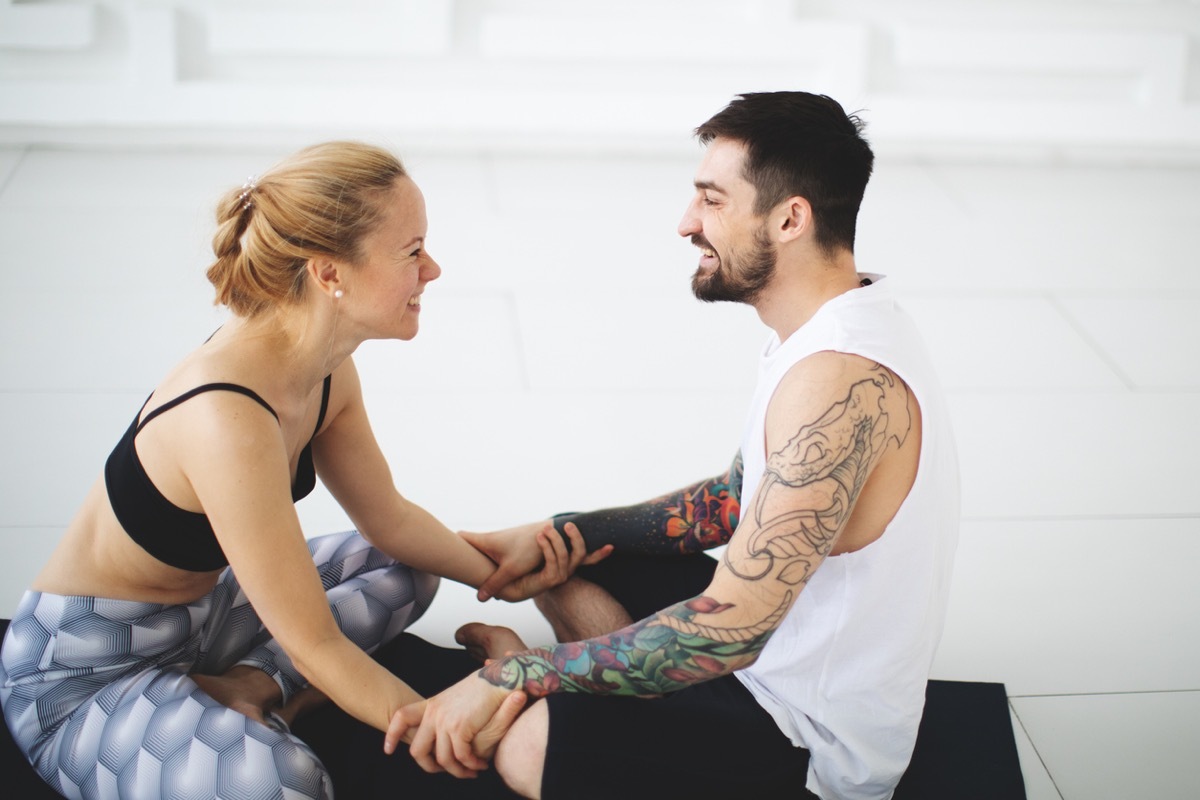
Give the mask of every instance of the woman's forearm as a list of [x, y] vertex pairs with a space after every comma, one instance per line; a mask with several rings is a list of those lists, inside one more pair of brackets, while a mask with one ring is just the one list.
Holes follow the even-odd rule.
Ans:
[[336, 636], [309, 648], [303, 658], [292, 656], [294, 664], [310, 683], [329, 697], [332, 702], [355, 718], [381, 731], [386, 731], [393, 714], [404, 706], [422, 699], [420, 695], [396, 676], [376, 662], [367, 654], [344, 636]]
[[494, 572], [496, 564], [453, 532], [422, 507], [400, 497], [395, 512], [390, 515], [386, 528], [374, 532], [362, 531], [363, 535], [375, 546], [393, 558], [411, 567], [475, 587], [479, 586]]

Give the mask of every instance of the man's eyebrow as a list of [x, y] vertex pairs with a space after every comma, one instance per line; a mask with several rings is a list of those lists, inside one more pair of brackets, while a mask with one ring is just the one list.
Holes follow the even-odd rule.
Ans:
[[693, 182], [696, 189], [716, 191], [723, 194], [728, 193], [722, 188], [711, 181], [697, 179]]

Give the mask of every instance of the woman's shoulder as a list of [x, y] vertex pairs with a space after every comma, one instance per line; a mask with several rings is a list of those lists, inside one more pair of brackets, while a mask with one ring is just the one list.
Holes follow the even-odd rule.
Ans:
[[178, 364], [160, 381], [151, 394], [141, 416], [143, 425], [151, 417], [165, 414], [169, 410], [187, 406], [199, 413], [203, 408], [212, 409], [240, 408], [248, 402], [259, 406], [278, 422], [279, 416], [272, 399], [268, 383], [259, 372], [193, 352]]

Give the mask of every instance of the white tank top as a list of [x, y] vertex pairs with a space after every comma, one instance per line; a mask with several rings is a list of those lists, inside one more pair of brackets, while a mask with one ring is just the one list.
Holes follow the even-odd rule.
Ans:
[[922, 712], [929, 671], [943, 625], [960, 514], [959, 481], [955, 445], [941, 391], [916, 328], [890, 295], [888, 283], [882, 276], [864, 275], [875, 282], [833, 298], [782, 344], [773, 334], [761, 361], [759, 378], [742, 444], [744, 475], [741, 499], [746, 508], [762, 478], [766, 460], [764, 425], [768, 404], [783, 376], [796, 362], [819, 351], [835, 351], [859, 355], [889, 368], [907, 384], [921, 407], [922, 443], [915, 483], [881, 538], [859, 551], [825, 559], [754, 664], [735, 673], [795, 744], [811, 751], [808, 788], [824, 799], [888, 799], [909, 762]]

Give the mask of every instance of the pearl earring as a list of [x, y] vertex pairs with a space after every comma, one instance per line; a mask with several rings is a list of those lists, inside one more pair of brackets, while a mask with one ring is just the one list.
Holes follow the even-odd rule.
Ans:
[[333, 295], [335, 299], [339, 299], [343, 297], [344, 293], [342, 289], [336, 289]]

